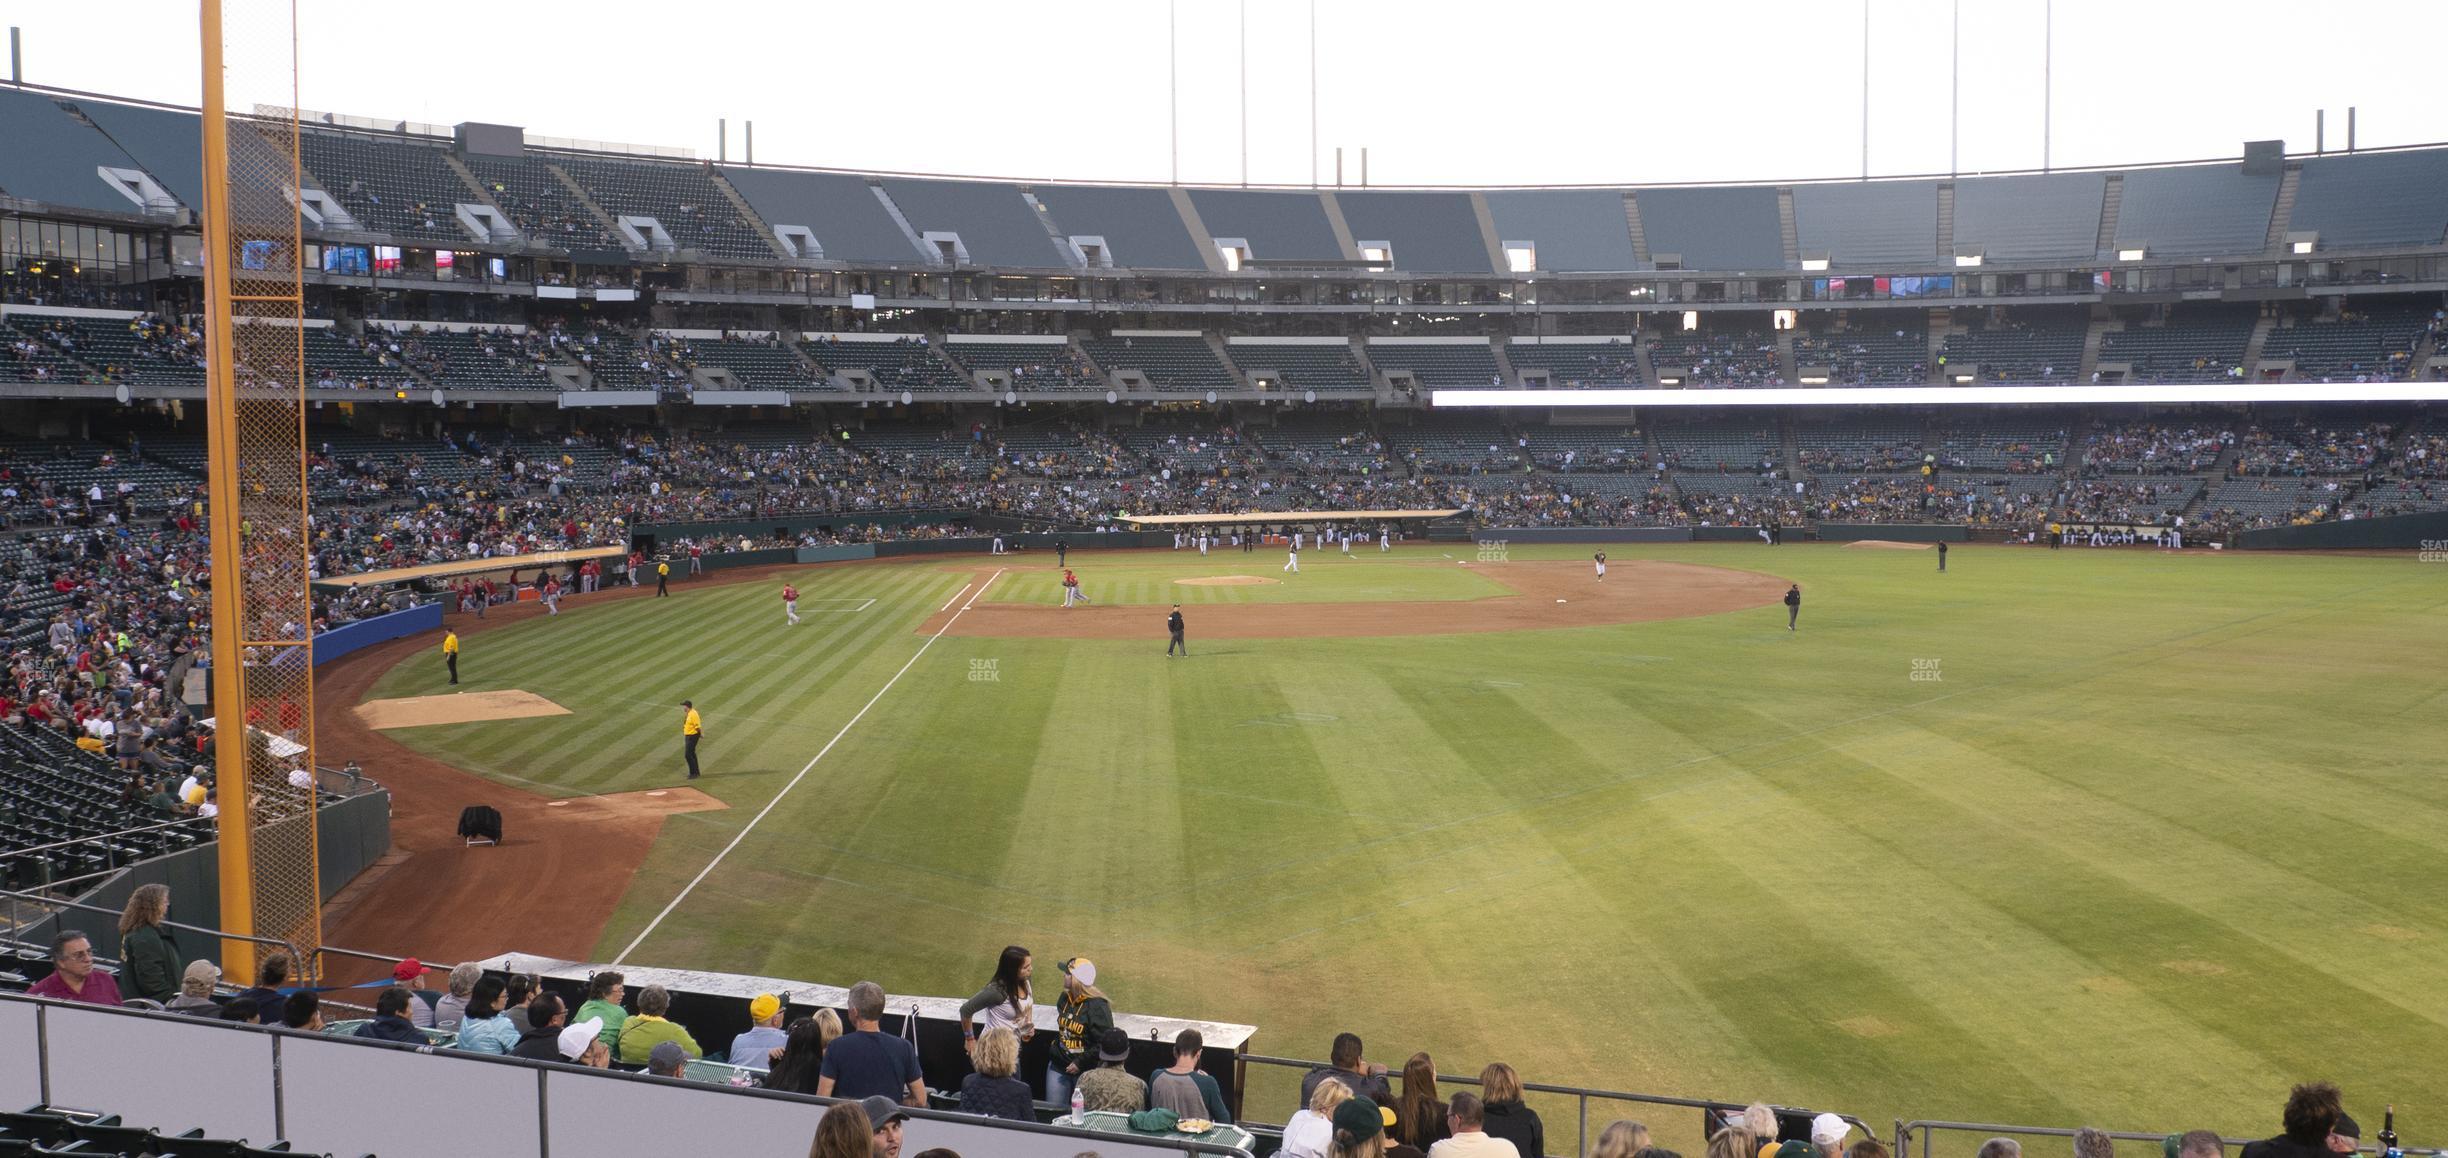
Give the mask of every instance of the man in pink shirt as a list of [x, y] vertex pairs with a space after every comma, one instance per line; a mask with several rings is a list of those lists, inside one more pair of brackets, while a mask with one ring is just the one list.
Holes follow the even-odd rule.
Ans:
[[90, 941], [85, 933], [66, 930], [54, 940], [51, 953], [55, 971], [32, 985], [27, 991], [31, 996], [117, 1007], [122, 1000], [114, 978], [110, 973], [95, 968]]

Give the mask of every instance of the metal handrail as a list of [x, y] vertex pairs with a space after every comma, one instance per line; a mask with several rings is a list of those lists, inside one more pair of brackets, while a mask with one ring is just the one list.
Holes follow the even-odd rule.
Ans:
[[[1575, 1155], [1587, 1154], [1589, 1142], [1589, 1101], [1597, 1099], [1706, 1110], [1745, 1106], [1746, 1102], [1727, 1099], [1699, 1099], [1667, 1095], [1646, 1094], [1525, 1081], [1521, 1083], [1523, 1091], [1573, 1097], [1576, 1101], [1578, 1131]], [[1330, 1062], [1244, 1053], [1236, 1056], [1242, 1062], [1308, 1069], [1333, 1068]], [[1436, 1082], [1474, 1086], [1483, 1085], [1479, 1077], [1437, 1074]], [[1877, 1131], [1862, 1119], [1845, 1114], [1836, 1115], [1871, 1138], [1877, 1137]]]
[[[1973, 1123], [1933, 1120], [1899, 1120], [1894, 1127], [1894, 1153], [1900, 1158], [1909, 1158], [1911, 1137], [1917, 1132], [1921, 1139], [1921, 1158], [1931, 1158], [1931, 1135], [1938, 1131], [1959, 1131], [2001, 1136], [2073, 1137], [2078, 1131], [2074, 1128]], [[2112, 1139], [2126, 1141], [2162, 1142], [2176, 1132], [2100, 1131]], [[2400, 1149], [2402, 1154], [2435, 1158], [2448, 1150], [2409, 1147]], [[2240, 1147], [2256, 1140], [2222, 1137], [2225, 1146]], [[2377, 1146], [2358, 1146], [2357, 1153], [2378, 1154]]]

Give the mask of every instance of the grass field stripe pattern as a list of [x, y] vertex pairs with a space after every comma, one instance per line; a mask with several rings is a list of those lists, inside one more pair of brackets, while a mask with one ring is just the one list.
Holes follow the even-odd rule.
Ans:
[[[2388, 557], [1961, 548], [1941, 576], [1930, 552], [1746, 544], [1609, 545], [1611, 559], [1727, 567], [1799, 581], [1806, 595], [1797, 633], [1777, 606], [1687, 618], [1466, 635], [1201, 637], [1211, 608], [1327, 619], [1393, 600], [1430, 619], [1508, 590], [1507, 564], [1418, 543], [1379, 558], [1248, 556], [1083, 550], [1069, 560], [1101, 607], [1063, 612], [1054, 560], [971, 557], [790, 572], [809, 596], [879, 600], [868, 611], [781, 631], [778, 584], [689, 588], [472, 637], [475, 688], [534, 690], [576, 716], [404, 729], [392, 737], [485, 776], [514, 772], [558, 792], [636, 791], [677, 781], [668, 705], [699, 690], [718, 755], [699, 787], [734, 807], [669, 818], [593, 951], [603, 961], [661, 918], [629, 962], [965, 995], [1007, 943], [1049, 960], [1088, 954], [1120, 1010], [1257, 1023], [1270, 1053], [1315, 1054], [1348, 1029], [1377, 1056], [1427, 1049], [1449, 1073], [1506, 1060], [1528, 1079], [1909, 1117], [2267, 1135], [2288, 1082], [2326, 1076], [2361, 1100], [2448, 1086], [2448, 792], [2435, 755], [2448, 747], [2448, 569]], [[970, 609], [779, 804], [770, 800], [953, 610]], [[1053, 621], [1129, 624], [1123, 636], [965, 635], [993, 608]], [[1252, 1068], [1248, 1115], [1278, 1122], [1293, 1109], [1299, 1075]], [[375, 696], [439, 692], [439, 663], [429, 654], [382, 677]], [[1584, 571], [1591, 548], [1514, 544], [1510, 560]], [[1659, 1145], [1696, 1154], [1696, 1117], [1649, 1115]], [[1179, 602], [1192, 657], [1166, 659], [1163, 615]], [[1637, 565], [1609, 571], [1610, 598], [1645, 597]], [[1553, 1132], [1575, 1120], [1571, 1101], [1531, 1097]], [[1940, 1140], [1941, 1158], [1969, 1158], [1974, 1138]], [[1183, 586], [1239, 573], [1275, 584]]]
[[967, 603], [931, 635], [868, 701], [799, 771], [665, 907], [637, 935], [613, 960], [613, 965], [622, 963], [652, 935], [661, 924], [756, 828], [808, 775], [931, 648], [972, 605]]

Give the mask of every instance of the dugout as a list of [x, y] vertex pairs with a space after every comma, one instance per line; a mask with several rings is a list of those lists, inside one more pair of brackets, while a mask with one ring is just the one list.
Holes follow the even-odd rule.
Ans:
[[[588, 979], [606, 968], [622, 973], [627, 991], [624, 1006], [634, 1015], [637, 993], [649, 984], [662, 984], [671, 996], [670, 1019], [688, 1029], [709, 1058], [726, 1057], [733, 1038], [750, 1027], [748, 1004], [757, 994], [772, 993], [785, 998], [784, 1025], [826, 1007], [841, 1015], [845, 1031], [852, 1027], [846, 1009], [848, 987], [798, 980], [710, 972], [575, 962], [522, 954], [505, 954], [479, 962], [490, 974], [533, 973], [572, 1009], [583, 1003]], [[1112, 1019], [1133, 1041], [1127, 1071], [1143, 1080], [1173, 1063], [1173, 1041], [1182, 1029], [1198, 1029], [1204, 1041], [1199, 1067], [1215, 1078], [1237, 1119], [1243, 1115], [1241, 1059], [1257, 1029], [1253, 1026], [1115, 1012]], [[965, 997], [910, 996], [888, 989], [881, 1032], [913, 1037], [930, 1089], [955, 1089], [972, 1067], [962, 1044], [957, 1011]], [[1017, 1073], [1040, 1101], [1048, 1047], [1054, 1039], [1054, 994], [1058, 992], [1060, 973], [1040, 966], [1053, 980], [1034, 1009], [1036, 1032], [1023, 1047]], [[981, 978], [992, 961], [981, 963]]]

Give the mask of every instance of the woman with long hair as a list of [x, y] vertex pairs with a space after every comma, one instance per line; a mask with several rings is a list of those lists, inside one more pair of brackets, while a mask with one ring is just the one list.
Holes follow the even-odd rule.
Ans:
[[1753, 1134], [1744, 1127], [1725, 1127], [1710, 1138], [1706, 1150], [1706, 1158], [1756, 1158], [1758, 1145]]
[[126, 995], [160, 1002], [165, 1006], [180, 995], [182, 974], [181, 955], [172, 931], [164, 924], [168, 918], [170, 894], [166, 885], [154, 883], [137, 887], [130, 895], [118, 925], [121, 940], [122, 980], [128, 984]]
[[1650, 1147], [1650, 1136], [1646, 1125], [1635, 1121], [1619, 1119], [1611, 1123], [1603, 1129], [1589, 1158], [1632, 1158], [1641, 1151]]
[[1062, 962], [1064, 984], [1057, 1008], [1058, 1037], [1049, 1051], [1045, 1100], [1058, 1105], [1067, 1104], [1080, 1074], [1096, 1066], [1095, 1053], [1106, 1031], [1113, 1026], [1110, 1002], [1096, 985], [1097, 967], [1091, 960], [1077, 957]]
[[1435, 1066], [1430, 1056], [1425, 1051], [1414, 1053], [1403, 1067], [1401, 1095], [1394, 1105], [1395, 1121], [1389, 1132], [1395, 1142], [1425, 1151], [1438, 1141], [1450, 1136], [1446, 1104], [1437, 1097]]
[[1483, 1129], [1490, 1136], [1511, 1141], [1522, 1155], [1545, 1155], [1543, 1123], [1535, 1111], [1525, 1106], [1520, 1076], [1506, 1063], [1496, 1062], [1484, 1068], [1481, 1075], [1484, 1120]]
[[984, 1029], [1006, 1028], [1014, 1033], [1019, 1042], [1025, 1043], [1034, 1032], [1034, 1009], [1031, 990], [1033, 957], [1026, 948], [1014, 945], [1003, 949], [992, 977], [980, 991], [961, 1005], [959, 1013], [964, 1046], [973, 1051], [978, 1038], [973, 1029], [974, 1019], [982, 1012], [985, 1020]]
[[855, 1101], [843, 1101], [829, 1108], [819, 1122], [807, 1158], [872, 1158], [876, 1151], [871, 1123], [861, 1104]]
[[838, 1015], [830, 1008], [818, 1010], [814, 1016], [800, 1018], [789, 1027], [781, 1055], [773, 1063], [764, 1081], [764, 1088], [813, 1095], [819, 1082], [823, 1054], [826, 1048], [842, 1032]]

